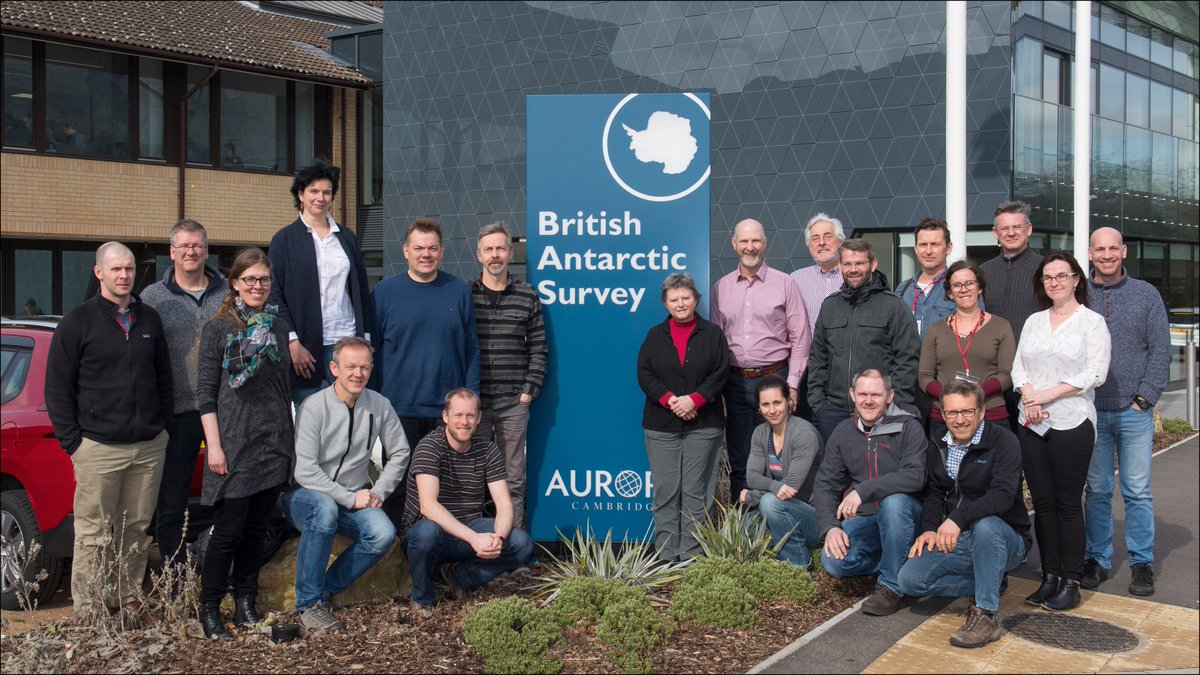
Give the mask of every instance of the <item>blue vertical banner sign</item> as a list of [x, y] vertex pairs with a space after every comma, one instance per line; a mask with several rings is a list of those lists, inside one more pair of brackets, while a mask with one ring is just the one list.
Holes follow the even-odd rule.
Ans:
[[[661, 301], [661, 284], [670, 273], [689, 273], [703, 293], [709, 288], [710, 189], [710, 111], [708, 94], [670, 94], [529, 96], [527, 102], [527, 254], [529, 282], [536, 288], [545, 314], [550, 351], [549, 376], [532, 409], [528, 438], [527, 524], [534, 539], [551, 540], [589, 527], [602, 536], [611, 529], [616, 540], [642, 539], [651, 533], [653, 488], [641, 425], [644, 396], [636, 380], [636, 359], [648, 328], [668, 317]], [[707, 317], [706, 301], [698, 310]]]

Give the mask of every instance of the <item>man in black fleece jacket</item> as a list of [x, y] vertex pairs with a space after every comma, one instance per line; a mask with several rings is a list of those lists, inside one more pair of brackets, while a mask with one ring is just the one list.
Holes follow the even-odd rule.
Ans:
[[956, 380], [944, 386], [940, 403], [949, 429], [943, 438], [932, 438], [928, 448], [928, 468], [920, 535], [909, 552], [909, 559], [900, 571], [899, 585], [908, 596], [973, 597], [966, 622], [950, 639], [951, 645], [964, 648], [979, 648], [999, 638], [1003, 630], [996, 616], [1004, 575], [1022, 564], [1031, 545], [1029, 517], [1023, 502], [1021, 487], [1021, 449], [1015, 436], [1003, 426], [983, 421], [984, 393], [978, 385]]
[[854, 375], [849, 393], [857, 415], [840, 423], [830, 435], [813, 492], [819, 530], [825, 541], [821, 565], [833, 577], [879, 574], [876, 592], [862, 604], [863, 613], [879, 616], [895, 613], [903, 603], [896, 577], [913, 541], [921, 508], [917, 498], [925, 482], [927, 443], [922, 426], [916, 416], [894, 404], [891, 378], [877, 370], [871, 368]]
[[136, 268], [133, 253], [119, 242], [106, 242], [97, 251], [94, 273], [99, 281], [99, 294], [71, 310], [58, 324], [51, 343], [46, 375], [45, 400], [56, 437], [74, 462], [76, 486], [74, 501], [75, 532], [72, 591], [75, 613], [84, 618], [104, 611], [99, 586], [107, 581], [95, 578], [97, 560], [107, 539], [125, 549], [118, 553], [125, 563], [117, 576], [112, 595], [103, 598], [103, 604], [121, 608], [129, 620], [137, 620], [142, 610], [136, 599], [146, 568], [145, 534], [155, 507], [173, 412], [173, 389], [168, 345], [158, 312], [140, 302], [132, 292]]

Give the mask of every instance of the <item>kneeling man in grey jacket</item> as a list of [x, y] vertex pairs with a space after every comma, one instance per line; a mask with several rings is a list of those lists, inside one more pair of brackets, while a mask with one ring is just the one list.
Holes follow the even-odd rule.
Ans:
[[[329, 599], [349, 587], [389, 551], [396, 537], [395, 527], [382, 508], [383, 502], [405, 478], [411, 451], [401, 424], [388, 399], [366, 387], [373, 366], [373, 346], [361, 337], [345, 337], [335, 345], [330, 369], [335, 378], [334, 384], [307, 398], [298, 410], [296, 420], [296, 463], [294, 475], [298, 487], [283, 497], [282, 506], [288, 521], [301, 532], [296, 569], [296, 609], [305, 632], [332, 632], [346, 627], [332, 615]], [[372, 486], [369, 477], [372, 449], [377, 440], [382, 444], [385, 467]], [[355, 540], [327, 569], [333, 538], [337, 533]]]

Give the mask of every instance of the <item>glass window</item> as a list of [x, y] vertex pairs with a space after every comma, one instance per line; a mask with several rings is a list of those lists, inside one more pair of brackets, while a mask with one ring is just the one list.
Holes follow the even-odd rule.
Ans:
[[377, 82], [382, 79], [382, 32], [359, 35], [358, 41], [358, 53], [357, 66], [360, 71]]
[[[1156, 133], [1153, 136], [1153, 148], [1151, 186], [1154, 196], [1169, 200], [1175, 196], [1176, 182], [1176, 142], [1174, 138], [1168, 135]], [[1166, 219], [1173, 222], [1174, 217]]]
[[1125, 97], [1125, 72], [1105, 64], [1100, 64], [1099, 75], [1099, 116], [1119, 121], [1124, 120]]
[[3, 145], [7, 147], [34, 148], [33, 86], [32, 67], [32, 43], [27, 40], [4, 36], [3, 41]]
[[109, 157], [129, 157], [129, 97], [128, 56], [50, 43], [46, 45], [46, 113], [48, 141], [47, 151]]
[[95, 261], [95, 252], [85, 250], [79, 251], [65, 250], [61, 252], [62, 260], [61, 284], [62, 288], [62, 310], [63, 314], [86, 300], [93, 276], [93, 268]]
[[1119, 189], [1123, 182], [1124, 159], [1123, 155], [1124, 145], [1124, 125], [1109, 120], [1101, 119], [1096, 121], [1096, 162], [1097, 174], [1093, 180], [1096, 186], [1111, 189]]
[[1100, 18], [1100, 2], [1091, 2], [1092, 12], [1092, 27], [1091, 36], [1094, 41], [1099, 41], [1101, 33]]
[[[206, 83], [204, 87], [192, 94], [187, 103], [187, 162], [207, 164], [211, 163], [210, 134], [210, 112], [211, 106], [210, 84]], [[187, 88], [189, 92], [208, 73], [207, 69], [197, 66], [187, 66]]]
[[357, 61], [356, 46], [356, 35], [349, 35], [330, 39], [330, 50], [332, 55], [349, 63], [354, 65]]
[[1135, 18], [1131, 17], [1127, 17], [1127, 52], [1131, 55], [1139, 57], [1146, 60], [1150, 60], [1150, 26]]
[[316, 153], [314, 133], [315, 125], [315, 86], [311, 83], [297, 81], [294, 88], [296, 105], [295, 110], [295, 160], [298, 166], [306, 166], [312, 163]]
[[1042, 0], [1023, 0], [1019, 3], [1019, 7], [1022, 13], [1026, 15], [1038, 18], [1042, 18]]
[[1065, 0], [1045, 0], [1043, 8], [1044, 20], [1049, 23], [1057, 25], [1068, 30], [1072, 30], [1072, 3]]
[[1091, 102], [1090, 111], [1092, 115], [1098, 115], [1098, 96], [1099, 98], [1098, 87], [1099, 79], [1098, 72], [1098, 68], [1096, 64], [1091, 64]]
[[1149, 128], [1149, 112], [1149, 80], [1132, 73], [1126, 73], [1126, 122], [1140, 127]]
[[1101, 5], [1101, 26], [1100, 39], [1102, 43], [1124, 51], [1126, 47], [1125, 40], [1125, 15], [1106, 5]]
[[1128, 190], [1147, 194], [1150, 190], [1151, 156], [1151, 134], [1148, 130], [1130, 126], [1125, 126], [1126, 137], [1125, 154], [1125, 186]]
[[1157, 28], [1152, 28], [1151, 33], [1151, 61], [1156, 64], [1169, 68], [1173, 67], [1173, 60], [1172, 37], [1169, 33]]
[[139, 154], [141, 158], [164, 159], [164, 111], [163, 62], [156, 59], [139, 58]]
[[1183, 225], [1194, 229], [1200, 226], [1200, 204], [1197, 199], [1200, 195], [1200, 144], [1184, 141], [1179, 141], [1177, 146], [1178, 150], [1177, 157], [1178, 162], [1177, 177], [1177, 193], [1179, 197], [1179, 222]]
[[1192, 125], [1193, 121], [1190, 113], [1194, 106], [1194, 96], [1190, 93], [1173, 88], [1173, 132], [1175, 136], [1190, 140], [1193, 134]]
[[241, 165], [248, 169], [279, 172], [289, 170], [287, 158], [287, 119], [286, 80], [225, 70], [222, 74], [220, 90], [220, 133], [225, 153], [233, 143], [233, 151], [242, 161]]
[[1043, 100], [1060, 105], [1070, 105], [1070, 78], [1069, 74], [1070, 60], [1065, 54], [1046, 49], [1043, 56]]
[[1042, 75], [1043, 71], [1042, 58], [1042, 46], [1040, 42], [1032, 39], [1023, 37], [1017, 42], [1015, 71], [1016, 81], [1014, 89], [1017, 94], [1035, 99], [1040, 99], [1042, 95]]
[[1169, 134], [1173, 131], [1171, 119], [1173, 100], [1171, 87], [1157, 82], [1150, 82], [1150, 128], [1155, 131]]
[[14, 299], [20, 308], [32, 300], [34, 305], [42, 309], [42, 313], [53, 313], [53, 287], [52, 272], [53, 268], [52, 251], [40, 249], [14, 249]]
[[1189, 76], [1194, 76], [1195, 72], [1192, 68], [1192, 61], [1191, 54], [1197, 48], [1181, 39], [1174, 40], [1173, 59], [1173, 67], [1176, 71]]

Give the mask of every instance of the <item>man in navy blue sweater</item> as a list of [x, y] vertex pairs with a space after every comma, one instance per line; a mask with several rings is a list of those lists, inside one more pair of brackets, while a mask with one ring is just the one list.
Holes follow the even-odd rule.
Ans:
[[1149, 597], [1155, 591], [1152, 567], [1155, 534], [1152, 496], [1150, 491], [1154, 425], [1152, 409], [1166, 386], [1171, 356], [1169, 324], [1163, 298], [1153, 285], [1125, 274], [1123, 262], [1128, 252], [1120, 232], [1108, 227], [1097, 229], [1090, 238], [1089, 258], [1093, 262], [1088, 291], [1091, 308], [1105, 317], [1111, 337], [1112, 355], [1106, 382], [1094, 392], [1097, 411], [1097, 439], [1087, 478], [1085, 506], [1086, 538], [1086, 559], [1080, 586], [1093, 589], [1108, 578], [1113, 552], [1113, 522], [1111, 505], [1114, 489], [1114, 455], [1119, 459], [1121, 492], [1125, 506], [1125, 537], [1131, 571], [1130, 594]]
[[[375, 387], [390, 400], [400, 418], [411, 448], [439, 425], [446, 392], [463, 387], [479, 392], [480, 385], [480, 352], [472, 294], [467, 284], [461, 279], [440, 269], [444, 249], [440, 225], [433, 219], [417, 218], [408, 227], [403, 248], [408, 264], [408, 271], [379, 282], [372, 293], [375, 323], [372, 333], [376, 348]], [[399, 528], [403, 513], [404, 491], [400, 490], [387, 500], [384, 508]]]

